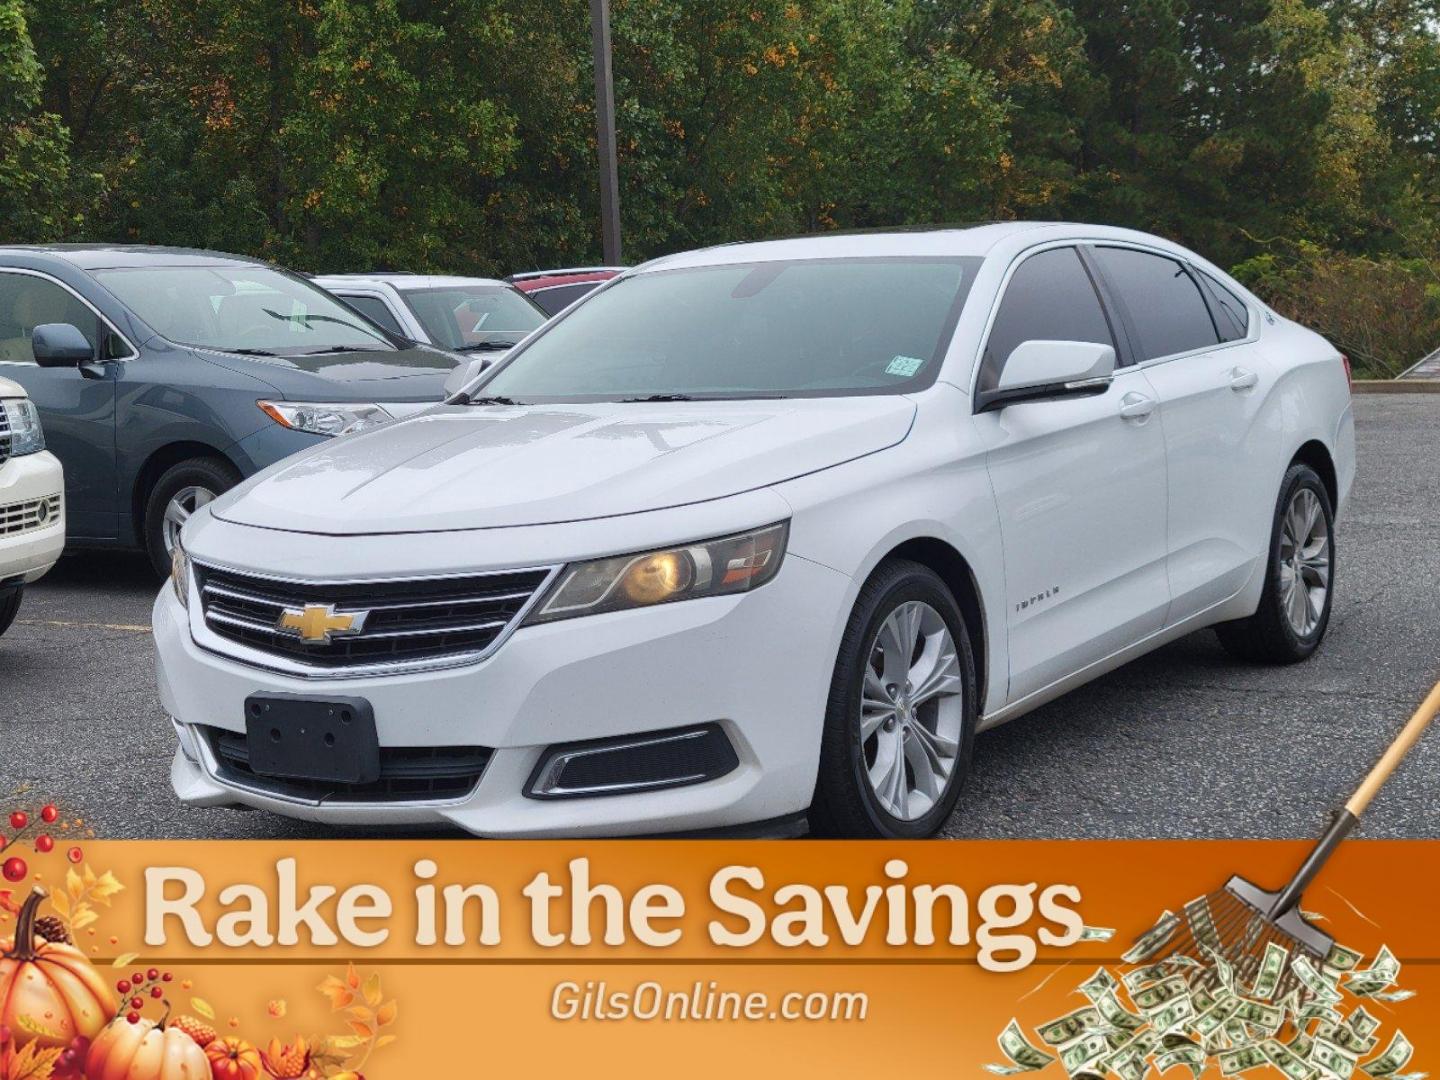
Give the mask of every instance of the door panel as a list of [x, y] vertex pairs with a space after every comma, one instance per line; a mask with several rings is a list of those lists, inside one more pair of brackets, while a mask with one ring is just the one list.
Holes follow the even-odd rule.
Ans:
[[1010, 701], [1018, 700], [1161, 629], [1169, 602], [1165, 528], [1167, 485], [1164, 438], [1154, 390], [1143, 371], [1125, 367], [1103, 395], [1015, 405], [975, 418], [991, 444], [988, 461], [1002, 528], [1009, 623]]

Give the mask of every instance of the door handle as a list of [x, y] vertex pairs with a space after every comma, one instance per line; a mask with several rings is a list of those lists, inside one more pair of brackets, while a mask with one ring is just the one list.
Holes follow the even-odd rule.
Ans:
[[1135, 392], [1129, 392], [1121, 398], [1119, 413], [1121, 417], [1127, 420], [1144, 421], [1156, 408], [1157, 403], [1154, 399]]
[[1231, 389], [1238, 392], [1254, 388], [1258, 382], [1258, 376], [1255, 372], [1235, 366], [1229, 373]]

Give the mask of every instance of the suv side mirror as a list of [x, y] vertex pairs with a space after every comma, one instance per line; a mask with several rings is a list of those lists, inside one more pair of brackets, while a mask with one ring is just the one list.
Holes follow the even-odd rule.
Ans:
[[493, 363], [493, 359], [481, 358], [471, 358], [455, 367], [447, 377], [443, 385], [444, 397], [447, 402], [462, 391], [485, 371]]
[[1104, 392], [1112, 382], [1117, 357], [1112, 345], [1088, 342], [1033, 340], [1020, 344], [1010, 355], [1001, 374], [997, 388], [980, 394], [977, 411], [992, 411], [1013, 403], [1090, 395]]
[[96, 350], [76, 326], [66, 323], [50, 323], [34, 326], [31, 339], [33, 356], [37, 365], [45, 368], [76, 367], [96, 360]]

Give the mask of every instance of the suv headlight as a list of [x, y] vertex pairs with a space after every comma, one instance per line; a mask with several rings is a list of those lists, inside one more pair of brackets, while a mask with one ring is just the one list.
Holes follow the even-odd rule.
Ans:
[[645, 607], [676, 601], [744, 592], [769, 582], [780, 569], [788, 535], [788, 521], [754, 531], [686, 545], [571, 564], [563, 569], [552, 587], [526, 620], [527, 625], [578, 616]]
[[382, 405], [370, 403], [318, 403], [271, 401], [262, 400], [256, 403], [272, 420], [290, 429], [323, 436], [336, 436], [354, 433], [377, 427], [395, 418]]
[[9, 427], [11, 456], [18, 456], [40, 452], [45, 449], [45, 441], [38, 411], [32, 401], [24, 398], [0, 400], [0, 409], [4, 412]]
[[171, 554], [171, 583], [177, 598], [182, 608], [188, 610], [190, 571], [190, 561], [178, 536]]

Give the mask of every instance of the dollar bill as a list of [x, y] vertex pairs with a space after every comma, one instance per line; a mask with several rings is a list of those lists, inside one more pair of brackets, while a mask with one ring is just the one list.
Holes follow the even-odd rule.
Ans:
[[1265, 1065], [1269, 1059], [1260, 1045], [1251, 1045], [1219, 1052], [1218, 1062], [1222, 1075], [1231, 1076]]
[[1193, 1077], [1198, 1078], [1206, 1065], [1207, 1057], [1203, 1047], [1193, 1044], [1174, 1048], [1158, 1056], [1155, 1062], [1155, 1067], [1161, 1074], [1178, 1065], [1186, 1065], [1191, 1071]]
[[1194, 1005], [1187, 994], [1171, 1002], [1151, 1015], [1149, 1019], [1153, 1029], [1162, 1032], [1173, 1031], [1195, 1017]]
[[1387, 1003], [1398, 1003], [1409, 999], [1415, 996], [1415, 991], [1402, 989], [1391, 991], [1384, 991], [1371, 993], [1365, 996], [1372, 1000]]
[[1131, 995], [1133, 1001], [1137, 1007], [1147, 1014], [1151, 1013], [1179, 997], [1188, 995], [1188, 983], [1182, 976], [1174, 975], [1153, 985], [1142, 988]]
[[1127, 990], [1132, 992], [1142, 986], [1155, 982], [1167, 977], [1171, 970], [1170, 965], [1164, 961], [1135, 968], [1122, 976], [1122, 981]]
[[1078, 986], [1077, 990], [1093, 1002], [1100, 996], [1114, 991], [1119, 984], [1107, 969], [1100, 967], [1093, 975]]
[[1289, 960], [1289, 950], [1275, 942], [1268, 942], [1252, 988], [1252, 997], [1268, 1002], [1274, 995]]
[[998, 1037], [997, 1041], [1002, 1051], [1010, 1061], [1009, 1065], [986, 1064], [985, 1069], [995, 1075], [1010, 1076], [1043, 1068], [1054, 1061], [1055, 1057], [1033, 1046], [1027, 1041], [1017, 1020], [1013, 1018]]
[[1219, 951], [1201, 946], [1210, 960], [1216, 977], [1219, 982], [1227, 991], [1234, 992], [1235, 988], [1235, 980], [1232, 966]]
[[1089, 1067], [1100, 1058], [1112, 1052], [1110, 1046], [1104, 1035], [1093, 1033], [1083, 1037], [1061, 1051], [1061, 1064], [1073, 1076]]
[[1261, 1044], [1264, 1056], [1291, 1080], [1307, 1080], [1316, 1075], [1317, 1070], [1311, 1065], [1283, 1044], [1273, 1039], [1269, 1039]]
[[1345, 975], [1345, 988], [1359, 997], [1372, 996], [1385, 990], [1397, 980], [1402, 966], [1387, 946], [1382, 946], [1371, 965], [1364, 969], [1353, 970]]
[[1280, 1028], [1284, 1021], [1284, 1012], [1280, 1007], [1261, 1002], [1245, 999], [1241, 999], [1233, 1018], [1264, 1030], [1268, 1034], [1272, 1034]]
[[1196, 1017], [1192, 1029], [1204, 1039], [1222, 1030], [1226, 1022], [1230, 1020], [1241, 1005], [1238, 999], [1230, 998], [1216, 1004]]
[[1367, 1053], [1373, 1049], [1378, 1040], [1373, 1034], [1361, 1035], [1344, 1023], [1322, 1022], [1315, 1031], [1317, 1036], [1328, 1040], [1350, 1053], [1358, 1056]]
[[1346, 1026], [1357, 1035], [1364, 1037], [1370, 1036], [1379, 1028], [1381, 1021], [1368, 1012], [1362, 1004], [1352, 1012], [1346, 1020]]
[[1175, 935], [1180, 925], [1180, 919], [1172, 912], [1166, 910], [1152, 928], [1144, 933], [1122, 957], [1126, 964], [1137, 964], [1152, 957], [1168, 944]]
[[1122, 1005], [1113, 991], [1098, 996], [1094, 1003], [1099, 1014], [1106, 1024], [1121, 1031], [1132, 1032], [1144, 1026], [1145, 1020], [1133, 1014]]
[[1094, 1006], [1086, 1006], [1040, 1026], [1036, 1030], [1042, 1041], [1051, 1046], [1060, 1046], [1102, 1026], [1100, 1014]]
[[1348, 948], [1338, 943], [1333, 944], [1324, 960], [1324, 966], [1343, 972], [1351, 971], [1356, 968], [1364, 955], [1358, 951]]
[[1087, 926], [1083, 926], [1079, 941], [1090, 941], [1109, 942], [1117, 931], [1113, 928]]
[[1342, 995], [1318, 971], [1308, 957], [1296, 956], [1291, 965], [1291, 970], [1305, 988], [1315, 999], [1328, 1005], [1336, 1004], [1342, 1000]]
[[1293, 1052], [1303, 1058], [1310, 1058], [1312, 1055], [1315, 1039], [1309, 1034], [1302, 1030], [1285, 1044]]
[[1326, 1074], [1345, 1080], [1351, 1076], [1357, 1064], [1357, 1057], [1329, 1040], [1322, 1038], [1314, 1038], [1309, 1058]]
[[1379, 1056], [1366, 1063], [1361, 1064], [1360, 1068], [1369, 1075], [1375, 1077], [1389, 1076], [1405, 1066], [1413, 1055], [1413, 1047], [1402, 1032], [1397, 1031], [1385, 1051]]

